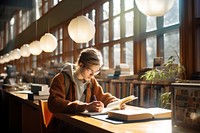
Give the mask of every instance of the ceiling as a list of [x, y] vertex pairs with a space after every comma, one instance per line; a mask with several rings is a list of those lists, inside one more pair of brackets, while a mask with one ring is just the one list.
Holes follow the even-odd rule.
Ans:
[[0, 31], [2, 31], [4, 29], [5, 23], [6, 22], [10, 20], [13, 16], [16, 11], [21, 10], [29, 10], [33, 8], [34, 4], [34, 2], [32, 2], [36, 0], [0, 0]]

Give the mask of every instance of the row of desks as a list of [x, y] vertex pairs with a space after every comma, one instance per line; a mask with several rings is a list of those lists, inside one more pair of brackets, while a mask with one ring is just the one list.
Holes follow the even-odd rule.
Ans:
[[[154, 120], [150, 121], [138, 122], [122, 124], [114, 124], [104, 121], [96, 119], [91, 117], [79, 115], [65, 114], [59, 113], [61, 114], [54, 114], [54, 117], [56, 117], [68, 123], [70, 123], [77, 127], [78, 127], [91, 133], [98, 132], [104, 133], [108, 133], [113, 132], [118, 133], [158, 133], [162, 132], [163, 133], [182, 132], [189, 131], [189, 129], [185, 129], [178, 127], [176, 127], [172, 126], [172, 124], [171, 119], [163, 120]], [[13, 124], [8, 126], [8, 128], [16, 128], [15, 132], [17, 131], [23, 133], [27, 133], [27, 131], [30, 133], [35, 131], [40, 132], [40, 125], [41, 125], [39, 120], [41, 116], [39, 114], [39, 106], [38, 101], [39, 97], [37, 96], [36, 95], [37, 99], [33, 101], [27, 100], [27, 94], [18, 93], [17, 91], [7, 91], [3, 89], [0, 89], [2, 95], [6, 95], [8, 100], [9, 98], [8, 107], [9, 115], [14, 116], [12, 115], [17, 115], [15, 111], [10, 111], [13, 110], [12, 105], [16, 104], [15, 107], [19, 106], [23, 109], [16, 109], [18, 110], [18, 115], [21, 115], [21, 117], [17, 117], [18, 119], [22, 119], [17, 122], [22, 122], [22, 124], [17, 124], [22, 127], [19, 127], [13, 126]], [[9, 129], [5, 131], [13, 131], [14, 129], [11, 130]], [[12, 117], [8, 116], [11, 120], [12, 122]], [[36, 117], [38, 118], [33, 118], [32, 116]], [[42, 99], [45, 97], [41, 98]], [[32, 110], [34, 111], [29, 111]], [[14, 114], [9, 114], [12, 113]]]

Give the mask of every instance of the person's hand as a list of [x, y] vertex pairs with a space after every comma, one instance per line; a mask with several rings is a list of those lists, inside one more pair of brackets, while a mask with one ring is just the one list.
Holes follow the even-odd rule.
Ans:
[[126, 108], [126, 104], [122, 104], [120, 108], [120, 109], [124, 110]]
[[78, 100], [76, 100], [70, 103], [75, 103], [81, 105], [85, 104], [85, 103]]
[[87, 109], [85, 110], [88, 110], [90, 112], [101, 112], [103, 110], [104, 106], [104, 104], [100, 101], [94, 101], [92, 102], [87, 105]]

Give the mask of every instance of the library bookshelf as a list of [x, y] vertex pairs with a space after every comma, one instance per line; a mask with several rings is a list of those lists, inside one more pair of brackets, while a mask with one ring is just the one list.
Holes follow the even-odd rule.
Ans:
[[108, 92], [117, 97], [118, 98], [123, 98], [130, 95], [133, 95], [139, 98], [129, 103], [128, 104], [136, 106], [145, 107], [158, 107], [159, 105], [159, 103], [160, 95], [166, 92], [169, 92], [170, 90], [170, 83], [168, 82], [154, 82], [154, 83], [146, 81], [136, 80], [130, 80], [112, 79], [98, 79], [99, 84], [101, 85], [104, 90], [104, 92]]

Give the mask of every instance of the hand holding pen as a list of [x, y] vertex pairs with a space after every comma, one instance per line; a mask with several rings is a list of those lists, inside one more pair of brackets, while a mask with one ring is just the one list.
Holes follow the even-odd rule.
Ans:
[[93, 101], [97, 101], [97, 99], [95, 95], [93, 95]]
[[95, 95], [93, 95], [93, 102], [90, 103], [87, 110], [90, 112], [101, 112], [103, 110], [104, 106], [104, 105], [101, 101], [97, 101], [97, 99]]

